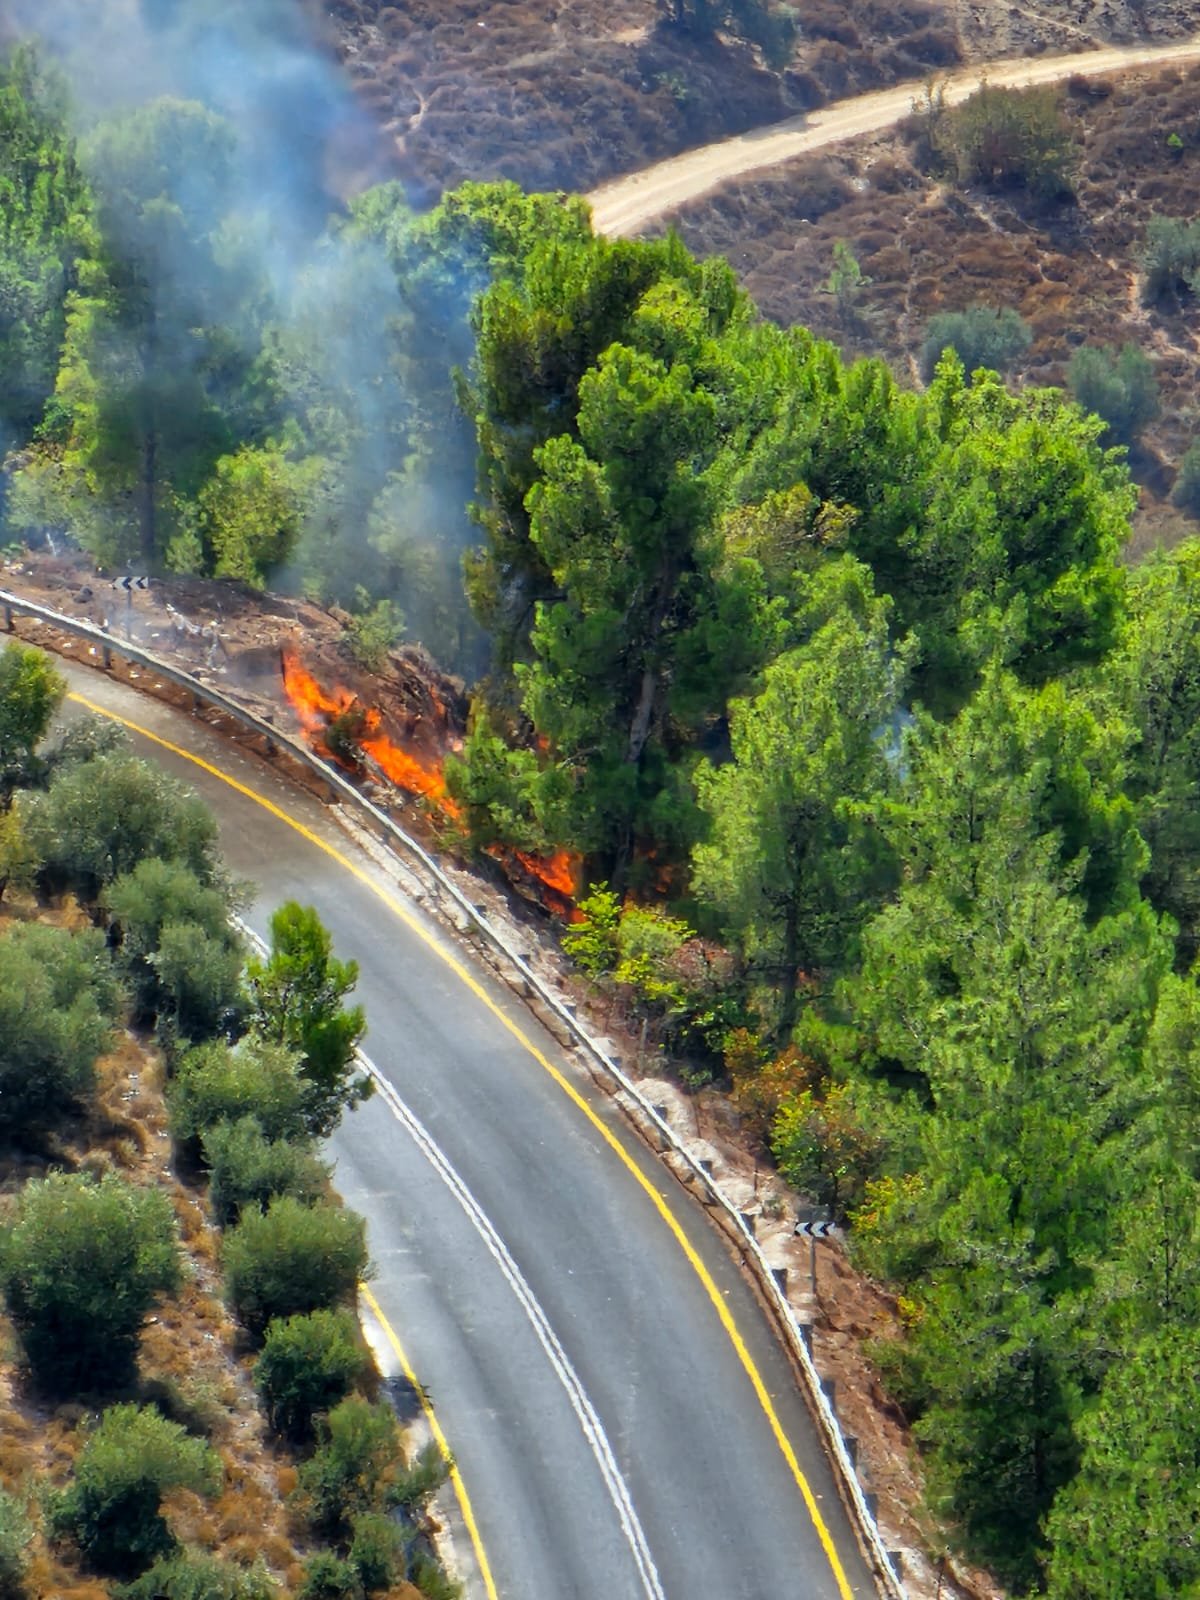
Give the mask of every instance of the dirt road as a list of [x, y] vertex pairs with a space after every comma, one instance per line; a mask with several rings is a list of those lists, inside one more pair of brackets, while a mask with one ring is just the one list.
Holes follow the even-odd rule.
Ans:
[[[685, 153], [598, 188], [588, 195], [598, 233], [633, 235], [668, 212], [711, 191], [731, 179], [768, 168], [835, 143], [892, 126], [909, 113], [914, 99], [922, 94], [922, 84], [914, 82], [840, 102]], [[1137, 67], [1200, 60], [1200, 37], [1186, 43], [1162, 46], [1106, 48], [1062, 56], [1045, 56], [978, 64], [942, 79], [947, 104], [959, 103], [977, 88], [984, 72], [992, 86], [1013, 87], [1052, 83], [1080, 73], [1091, 76]]]

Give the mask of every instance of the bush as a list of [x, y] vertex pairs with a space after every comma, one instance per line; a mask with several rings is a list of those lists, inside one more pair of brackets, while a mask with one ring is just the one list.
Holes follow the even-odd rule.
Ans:
[[280, 1591], [260, 1562], [248, 1571], [199, 1551], [185, 1551], [158, 1561], [141, 1577], [114, 1590], [114, 1600], [277, 1600]]
[[177, 1287], [180, 1277], [180, 1254], [171, 1204], [163, 1191], [136, 1187], [110, 1173], [97, 1183], [84, 1175], [59, 1173], [42, 1180], [31, 1180], [20, 1194], [15, 1221], [0, 1238], [0, 1278], [8, 1308], [38, 1381], [57, 1393], [75, 1393], [127, 1384], [133, 1372], [143, 1320], [161, 1295]]
[[311, 1141], [268, 1140], [256, 1118], [243, 1117], [235, 1123], [222, 1122], [200, 1135], [205, 1158], [210, 1170], [210, 1197], [214, 1218], [222, 1227], [232, 1223], [249, 1206], [263, 1211], [273, 1198], [284, 1194], [309, 1203], [321, 1197], [332, 1169], [320, 1160]]
[[25, 1600], [26, 1594], [27, 1550], [33, 1534], [32, 1526], [19, 1502], [10, 1494], [0, 1488], [0, 1600]]
[[15, 787], [35, 781], [41, 764], [35, 754], [65, 693], [66, 683], [45, 653], [12, 640], [0, 654], [0, 798], [7, 799]]
[[1143, 274], [1142, 299], [1145, 304], [1152, 305], [1170, 296], [1178, 299], [1195, 292], [1200, 271], [1200, 221], [1189, 221], [1182, 218], [1154, 217], [1148, 222], [1141, 260]]
[[224, 1238], [222, 1252], [227, 1298], [236, 1315], [251, 1332], [260, 1335], [271, 1320], [326, 1308], [351, 1300], [368, 1267], [364, 1220], [357, 1214], [326, 1202], [309, 1207], [286, 1195], [273, 1201], [267, 1213], [248, 1211]]
[[613, 972], [619, 958], [618, 934], [621, 922], [620, 898], [604, 884], [592, 884], [586, 897], [581, 899], [578, 906], [579, 919], [564, 932], [562, 938], [563, 949], [588, 976], [595, 978]]
[[304, 1578], [296, 1594], [296, 1600], [363, 1600], [364, 1591], [356, 1568], [351, 1562], [326, 1551], [321, 1551], [312, 1556], [306, 1564]]
[[298, 1499], [315, 1530], [325, 1537], [340, 1538], [347, 1533], [354, 1518], [366, 1512], [380, 1510], [388, 1503], [390, 1482], [403, 1464], [403, 1451], [395, 1414], [386, 1402], [373, 1403], [357, 1395], [346, 1398], [318, 1423], [319, 1446], [299, 1471]]
[[181, 1487], [211, 1496], [219, 1490], [222, 1474], [219, 1457], [205, 1441], [189, 1438], [183, 1429], [151, 1408], [122, 1403], [107, 1410], [89, 1438], [79, 1458], [73, 1484], [60, 1498], [52, 1513], [55, 1531], [73, 1536], [90, 1565], [113, 1574], [136, 1573], [171, 1549], [174, 1541], [160, 1510], [165, 1493]]
[[102, 897], [118, 944], [118, 961], [128, 977], [140, 1018], [150, 1020], [161, 1013], [170, 1016], [183, 1036], [198, 1040], [210, 1036], [236, 1012], [241, 995], [242, 947], [230, 923], [229, 895], [202, 883], [185, 865], [151, 857], [111, 884]]
[[16, 925], [0, 943], [0, 1103], [5, 1133], [11, 1136], [51, 1125], [91, 1093], [96, 1060], [108, 1044], [120, 997], [103, 936], [93, 929], [73, 933], [43, 924]]
[[90, 904], [103, 888], [151, 856], [184, 864], [205, 884], [213, 883], [218, 873], [216, 822], [200, 799], [171, 777], [122, 750], [56, 771], [47, 793], [31, 796], [25, 814], [30, 840], [42, 862], [49, 889], [71, 889]]
[[1171, 498], [1177, 506], [1195, 516], [1200, 518], [1200, 439], [1196, 439], [1189, 447], [1182, 458]]
[[27, 890], [32, 887], [40, 863], [28, 839], [19, 810], [14, 807], [0, 815], [0, 900], [11, 886]]
[[1050, 88], [998, 88], [985, 83], [949, 115], [943, 115], [938, 131], [942, 152], [950, 157], [960, 184], [980, 183], [993, 188], [1024, 187], [1042, 199], [1055, 199], [1070, 193], [1075, 152], [1069, 129], [1061, 112], [1056, 92]]
[[220, 1123], [254, 1117], [266, 1138], [273, 1140], [294, 1138], [305, 1133], [306, 1085], [302, 1079], [295, 1054], [252, 1033], [232, 1048], [216, 1041], [185, 1052], [167, 1092], [173, 1136], [181, 1143], [198, 1140], [205, 1132]]
[[964, 311], [939, 313], [930, 319], [921, 351], [920, 364], [923, 377], [928, 383], [946, 347], [955, 350], [968, 376], [983, 367], [1003, 374], [1032, 342], [1032, 332], [1028, 324], [1011, 308], [997, 309], [977, 306]]
[[357, 593], [362, 611], [347, 624], [347, 642], [351, 655], [358, 666], [369, 672], [378, 673], [386, 666], [389, 653], [402, 637], [405, 630], [405, 619], [402, 611], [390, 599], [382, 599], [371, 605], [369, 593], [361, 589]]
[[255, 1367], [255, 1377], [272, 1428], [297, 1440], [310, 1435], [315, 1415], [327, 1411], [343, 1399], [366, 1369], [366, 1359], [360, 1343], [356, 1319], [345, 1309], [321, 1310], [274, 1321], [267, 1327], [263, 1348]]
[[408, 1552], [415, 1537], [415, 1529], [410, 1526], [401, 1527], [392, 1515], [381, 1512], [366, 1512], [355, 1517], [352, 1524], [353, 1534], [348, 1557], [366, 1594], [389, 1589], [403, 1576], [407, 1568]]
[[1101, 417], [1109, 425], [1103, 443], [1133, 444], [1144, 428], [1159, 413], [1159, 393], [1152, 362], [1136, 344], [1127, 343], [1118, 351], [1110, 347], [1084, 346], [1077, 350], [1070, 363], [1068, 381], [1072, 393], [1083, 408]]

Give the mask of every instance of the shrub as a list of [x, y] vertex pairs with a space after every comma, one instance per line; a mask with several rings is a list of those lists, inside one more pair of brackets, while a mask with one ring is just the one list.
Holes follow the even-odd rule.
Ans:
[[997, 309], [977, 306], [964, 311], [939, 313], [930, 319], [920, 355], [921, 375], [929, 382], [945, 348], [954, 348], [968, 376], [982, 367], [1003, 374], [1032, 342], [1032, 332], [1028, 324], [1011, 308]]
[[352, 1524], [353, 1534], [349, 1554], [349, 1559], [365, 1592], [370, 1594], [391, 1588], [404, 1574], [407, 1567], [408, 1552], [415, 1537], [415, 1529], [410, 1526], [401, 1526], [392, 1515], [381, 1512], [366, 1512], [354, 1517]]
[[318, 1422], [319, 1446], [299, 1470], [299, 1500], [316, 1532], [333, 1539], [346, 1534], [354, 1518], [365, 1512], [382, 1509], [387, 1502], [390, 1482], [403, 1463], [403, 1452], [395, 1414], [386, 1402], [373, 1403], [357, 1395], [346, 1398]]
[[309, 1207], [286, 1195], [273, 1201], [267, 1212], [247, 1211], [223, 1240], [222, 1253], [227, 1297], [237, 1316], [252, 1333], [261, 1334], [270, 1320], [322, 1309], [350, 1300], [368, 1267], [364, 1220], [357, 1214], [326, 1202]]
[[1025, 187], [1041, 198], [1053, 199], [1070, 192], [1075, 150], [1053, 88], [998, 88], [985, 83], [947, 117], [943, 126], [959, 181], [997, 187]]
[[389, 1503], [403, 1508], [412, 1514], [421, 1511], [447, 1480], [453, 1464], [436, 1443], [429, 1443], [420, 1451], [415, 1460], [394, 1476], [389, 1488]]
[[347, 643], [351, 654], [357, 665], [369, 672], [378, 673], [386, 666], [389, 653], [405, 632], [405, 619], [402, 611], [390, 599], [382, 599], [371, 605], [369, 593], [360, 589], [357, 594], [362, 610], [347, 624]]
[[173, 1134], [180, 1143], [194, 1141], [221, 1122], [234, 1122], [252, 1115], [268, 1140], [292, 1138], [304, 1134], [306, 1087], [300, 1075], [297, 1058], [291, 1051], [250, 1033], [233, 1048], [216, 1041], [185, 1052], [167, 1092]]
[[70, 1393], [125, 1384], [133, 1373], [142, 1322], [160, 1295], [176, 1288], [180, 1277], [180, 1255], [171, 1203], [161, 1190], [138, 1188], [111, 1173], [97, 1183], [83, 1175], [59, 1173], [27, 1183], [17, 1205], [15, 1222], [0, 1239], [0, 1277], [9, 1311], [38, 1381], [55, 1392]]
[[33, 1534], [32, 1526], [21, 1505], [12, 1495], [0, 1488], [0, 1600], [25, 1600], [26, 1593], [27, 1550]]
[[591, 884], [588, 895], [580, 900], [578, 907], [579, 919], [564, 932], [562, 939], [563, 949], [589, 977], [598, 977], [612, 972], [619, 958], [618, 933], [621, 921], [621, 899], [604, 884]]
[[351, 1561], [339, 1557], [328, 1551], [319, 1551], [306, 1562], [304, 1579], [296, 1593], [296, 1600], [363, 1600], [364, 1591], [356, 1568]]
[[25, 817], [30, 840], [43, 863], [43, 873], [51, 889], [72, 889], [86, 901], [94, 901], [103, 887], [151, 857], [181, 862], [207, 885], [217, 877], [216, 823], [200, 799], [170, 776], [122, 751], [68, 766], [56, 772], [46, 793], [30, 797]]
[[312, 1141], [268, 1140], [256, 1118], [244, 1116], [235, 1123], [222, 1122], [200, 1135], [205, 1158], [210, 1170], [210, 1200], [215, 1219], [222, 1227], [234, 1222], [245, 1208], [254, 1207], [262, 1211], [274, 1197], [287, 1194], [308, 1203], [320, 1198], [332, 1170], [317, 1157]]
[[229, 895], [203, 883], [183, 864], [150, 857], [111, 884], [101, 898], [118, 942], [118, 960], [130, 983], [139, 1015], [146, 1020], [166, 1011], [186, 1037], [198, 1039], [211, 1035], [236, 1007], [241, 993], [242, 943], [230, 924]]
[[94, 930], [72, 932], [39, 924], [16, 925], [0, 943], [0, 1103], [5, 1131], [10, 1136], [51, 1124], [92, 1092], [95, 1060], [108, 1044], [120, 997], [102, 934]]
[[43, 652], [12, 640], [0, 654], [0, 797], [7, 798], [15, 787], [34, 781], [41, 765], [35, 753], [65, 693], [65, 681]]
[[1145, 241], [1141, 257], [1143, 302], [1150, 306], [1170, 296], [1178, 298], [1194, 292], [1200, 272], [1200, 222], [1171, 217], [1154, 217], [1148, 222]]
[[271, 916], [270, 953], [265, 962], [251, 961], [248, 972], [256, 1023], [265, 1036], [298, 1052], [307, 1084], [307, 1123], [310, 1132], [326, 1137], [335, 1128], [344, 1109], [368, 1097], [374, 1085], [354, 1067], [356, 1047], [366, 1028], [362, 1007], [343, 1007], [342, 1002], [358, 981], [357, 963], [343, 963], [333, 956], [331, 938], [314, 909], [288, 901]]
[[73, 1536], [87, 1560], [98, 1569], [117, 1574], [136, 1573], [172, 1548], [173, 1538], [160, 1510], [163, 1497], [171, 1489], [184, 1488], [211, 1496], [219, 1490], [222, 1475], [219, 1457], [205, 1441], [189, 1438], [183, 1429], [151, 1408], [122, 1403], [107, 1410], [88, 1439], [78, 1460], [73, 1484], [59, 1499], [52, 1513], [55, 1531]]
[[1146, 425], [1159, 414], [1159, 396], [1153, 363], [1137, 345], [1128, 342], [1118, 351], [1110, 347], [1084, 346], [1077, 350], [1070, 363], [1068, 381], [1070, 389], [1083, 408], [1100, 416], [1109, 426], [1103, 442], [1133, 444]]
[[449, 1578], [436, 1560], [424, 1552], [417, 1552], [412, 1561], [409, 1574], [409, 1582], [428, 1600], [459, 1600], [463, 1592], [462, 1585]]
[[0, 900], [11, 885], [20, 889], [27, 889], [32, 886], [39, 863], [35, 852], [29, 841], [19, 810], [14, 807], [0, 815]]
[[833, 1084], [822, 1097], [806, 1088], [785, 1102], [777, 1114], [772, 1130], [771, 1145], [785, 1179], [805, 1194], [840, 1215], [859, 1204], [879, 1159], [879, 1144], [862, 1123], [848, 1088]]
[[1189, 447], [1182, 458], [1172, 494], [1173, 503], [1194, 516], [1200, 517], [1200, 439], [1196, 439]]
[[345, 1309], [321, 1310], [274, 1321], [267, 1327], [263, 1348], [256, 1364], [255, 1376], [271, 1426], [298, 1440], [310, 1435], [315, 1414], [327, 1411], [344, 1398], [367, 1367], [354, 1317]]
[[115, 1600], [277, 1600], [280, 1591], [260, 1562], [248, 1571], [200, 1551], [184, 1551], [159, 1560], [141, 1577], [114, 1590]]

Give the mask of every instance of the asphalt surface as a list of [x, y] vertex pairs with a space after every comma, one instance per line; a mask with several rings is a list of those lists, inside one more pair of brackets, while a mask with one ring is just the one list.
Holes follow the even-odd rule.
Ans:
[[[193, 753], [282, 809], [312, 833], [306, 838], [213, 775], [141, 738], [137, 749], [188, 780], [216, 812], [229, 867], [259, 885], [247, 922], [263, 934], [272, 908], [289, 897], [317, 906], [340, 956], [358, 960], [369, 1056], [438, 1146], [504, 1244], [487, 1238], [382, 1094], [350, 1116], [332, 1142], [339, 1192], [366, 1216], [376, 1275], [370, 1287], [418, 1375], [455, 1454], [497, 1596], [509, 1600], [825, 1600], [876, 1595], [811, 1418], [769, 1324], [702, 1210], [624, 1126], [619, 1114], [510, 993], [455, 949], [478, 993], [438, 954], [450, 941], [409, 904], [410, 926], [374, 892], [399, 893], [316, 802], [197, 721], [83, 668], [66, 669], [73, 690]], [[716, 1313], [706, 1275], [764, 1385], [837, 1554], [836, 1570], [730, 1332]], [[508, 1016], [582, 1095], [625, 1151], [625, 1160], [501, 1019]], [[646, 1174], [682, 1228], [693, 1262], [627, 1164]], [[473, 1596], [488, 1592], [464, 1526], [455, 1536]], [[323, 840], [355, 865], [359, 877], [320, 849]]]

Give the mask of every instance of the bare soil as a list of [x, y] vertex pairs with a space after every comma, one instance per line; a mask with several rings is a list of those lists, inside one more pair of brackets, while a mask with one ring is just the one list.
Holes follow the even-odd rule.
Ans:
[[[1081, 146], [1076, 202], [1045, 209], [1023, 197], [957, 189], [921, 174], [902, 133], [863, 139], [731, 185], [669, 218], [696, 252], [726, 254], [765, 315], [784, 323], [802, 323], [854, 354], [881, 354], [913, 382], [928, 320], [935, 312], [983, 305], [1013, 308], [1030, 323], [1035, 338], [1014, 378], [1030, 383], [1062, 385], [1072, 351], [1081, 344], [1140, 343], [1155, 361], [1163, 412], [1130, 462], [1142, 491], [1131, 554], [1195, 531], [1195, 525], [1168, 503], [1178, 461], [1200, 428], [1195, 384], [1200, 351], [1200, 305], [1144, 308], [1139, 300], [1138, 260], [1147, 221], [1153, 214], [1200, 215], [1200, 67], [1188, 65], [1100, 80], [1110, 93], [1098, 99], [1081, 84], [1066, 87], [1062, 102]], [[846, 239], [870, 281], [848, 322], [825, 289], [836, 240]], [[1183, 143], [1174, 153], [1166, 141], [1177, 132]]]
[[463, 179], [513, 178], [529, 188], [583, 190], [687, 149], [837, 100], [971, 62], [1134, 42], [1161, 42], [1188, 37], [1200, 24], [1200, 0], [1045, 0], [1029, 5], [991, 0], [805, 0], [798, 6], [800, 33], [792, 59], [782, 71], [769, 71], [754, 51], [730, 39], [696, 40], [664, 27], [654, 0], [335, 0], [327, 11], [334, 44], [362, 100], [395, 141], [398, 170], [418, 199], [430, 199]]

